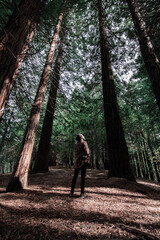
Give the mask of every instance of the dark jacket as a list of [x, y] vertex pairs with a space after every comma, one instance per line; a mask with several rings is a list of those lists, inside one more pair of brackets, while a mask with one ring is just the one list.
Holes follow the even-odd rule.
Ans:
[[[76, 158], [75, 164], [75, 168], [79, 168], [86, 162], [90, 163], [89, 162], [90, 158], [90, 153], [88, 145], [86, 141], [80, 141], [82, 142], [78, 142], [75, 147], [75, 160]], [[83, 159], [84, 154], [85, 155], [88, 157], [85, 159]]]

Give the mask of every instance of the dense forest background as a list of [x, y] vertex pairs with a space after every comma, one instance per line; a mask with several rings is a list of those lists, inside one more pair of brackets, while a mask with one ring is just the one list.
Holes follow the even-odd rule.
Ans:
[[[66, 31], [63, 46], [63, 53], [60, 71], [60, 79], [56, 101], [52, 133], [50, 157], [50, 165], [55, 165], [55, 159], [62, 167], [72, 167], [74, 159], [74, 153], [75, 137], [77, 133], [81, 132], [85, 136], [91, 151], [91, 167], [95, 167], [99, 169], [108, 169], [108, 162], [105, 125], [103, 103], [103, 96], [101, 74], [101, 64], [98, 15], [96, 1], [88, 1], [68, 1], [66, 7], [61, 29], [65, 28]], [[133, 173], [136, 176], [158, 181], [160, 180], [160, 116], [158, 107], [144, 62], [141, 53], [132, 18], [126, 1], [116, 1], [109, 0], [103, 2], [112, 65], [120, 114], [130, 157], [130, 162]], [[32, 105], [34, 100], [44, 66], [52, 36], [55, 29], [57, 20], [63, 1], [49, 0], [45, 7], [39, 23], [24, 59], [8, 101], [1, 121], [0, 134], [0, 173], [11, 172], [18, 158]], [[150, 1], [141, 0], [136, 3], [143, 18], [149, 36], [153, 44], [156, 55], [160, 58], [160, 8], [158, 0]], [[33, 168], [36, 155], [38, 148], [50, 87], [53, 75], [54, 67], [58, 53], [59, 38], [49, 80], [36, 136], [30, 169]], [[2, 33], [13, 12], [17, 7], [20, 1], [2, 0], [0, 6], [0, 32]]]

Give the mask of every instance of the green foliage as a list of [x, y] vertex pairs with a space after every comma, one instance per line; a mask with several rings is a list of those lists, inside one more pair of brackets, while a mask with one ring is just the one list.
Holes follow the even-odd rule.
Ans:
[[[98, 19], [96, 1], [79, 0], [81, 1], [68, 1], [67, 10], [67, 31], [65, 40], [60, 83], [53, 126], [52, 140], [51, 147], [58, 155], [58, 160], [60, 164], [69, 165], [73, 164], [75, 138], [76, 134], [80, 132], [84, 134], [91, 150], [91, 157], [94, 162], [98, 163], [97, 167], [104, 167], [104, 158], [106, 158], [106, 135], [103, 110], [103, 96], [101, 82], [101, 67]], [[148, 167], [157, 161], [159, 163], [160, 151], [159, 153], [160, 134], [159, 113], [143, 62], [140, 53], [134, 30], [134, 26], [127, 6], [126, 1], [116, 1], [111, 0], [103, 2], [106, 12], [107, 34], [108, 32], [112, 61], [112, 65], [116, 83], [116, 88], [122, 121], [129, 150], [132, 162], [132, 166], [136, 174], [135, 163], [140, 164], [136, 156], [141, 151], [147, 161]], [[42, 71], [43, 71], [44, 63], [61, 5], [63, 1], [52, 0], [48, 2], [35, 35], [20, 72], [13, 90], [1, 124], [0, 140], [1, 146], [0, 160], [1, 172], [12, 170], [13, 165], [16, 160], [21, 144], [27, 121]], [[157, 1], [140, 1], [141, 11], [143, 15], [155, 47], [156, 51], [160, 54], [159, 39], [159, 5], [155, 8]], [[1, 1], [0, 13], [4, 20], [0, 27], [3, 28], [13, 10], [11, 11], [12, 1]], [[48, 90], [47, 92], [38, 129], [34, 152], [36, 151], [39, 139], [48, 95]], [[142, 172], [146, 172], [143, 161], [141, 158]]]
[[20, 1], [21, 0], [1, 0], [0, 3], [0, 33], [2, 32], [8, 20], [12, 14], [12, 13], [14, 10], [18, 5]]

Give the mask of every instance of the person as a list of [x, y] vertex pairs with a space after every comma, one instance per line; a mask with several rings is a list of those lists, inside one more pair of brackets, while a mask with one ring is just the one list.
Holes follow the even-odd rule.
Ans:
[[85, 182], [86, 170], [88, 163], [89, 165], [90, 155], [90, 151], [87, 142], [85, 141], [85, 137], [81, 134], [79, 133], [76, 138], [77, 142], [76, 146], [75, 147], [75, 161], [76, 159], [74, 166], [75, 170], [74, 171], [74, 175], [72, 181], [70, 195], [70, 197], [73, 197], [74, 193], [74, 191], [77, 179], [80, 171], [81, 171], [81, 192], [80, 197], [84, 198], [85, 196]]

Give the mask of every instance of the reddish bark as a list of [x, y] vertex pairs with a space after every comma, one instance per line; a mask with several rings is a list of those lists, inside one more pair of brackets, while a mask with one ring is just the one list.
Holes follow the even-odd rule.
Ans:
[[62, 58], [63, 48], [63, 44], [65, 36], [65, 27], [63, 27], [63, 30], [61, 39], [58, 51], [58, 53], [54, 69], [49, 96], [49, 97], [46, 110], [44, 119], [43, 124], [40, 140], [37, 154], [35, 164], [33, 171], [34, 172], [45, 172], [49, 171], [48, 166], [49, 161], [50, 145], [52, 132], [52, 128], [54, 116], [56, 100], [57, 92], [59, 84], [60, 76], [60, 67]]
[[14, 11], [6, 26], [3, 33], [0, 38], [0, 121], [3, 114], [5, 106], [7, 102], [12, 89], [19, 70], [34, 34], [35, 30], [43, 9], [47, 1], [47, 0], [40, 1], [38, 0], [33, 1], [31, 0], [22, 0], [19, 5]]
[[12, 191], [22, 189], [28, 186], [28, 172], [32, 153], [36, 135], [36, 133], [40, 117], [40, 114], [46, 90], [46, 88], [50, 73], [56, 47], [57, 42], [59, 35], [60, 28], [62, 20], [65, 7], [66, 0], [64, 0], [64, 2], [57, 23], [52, 40], [49, 51], [47, 57], [45, 65], [41, 78], [37, 92], [32, 109], [31, 110], [30, 117], [28, 123], [23, 141], [19, 158], [17, 162], [17, 164], [10, 180], [7, 187], [7, 191]]
[[111, 63], [108, 42], [106, 28], [104, 13], [101, 0], [98, 0], [99, 23], [100, 35], [101, 56], [102, 72], [103, 95], [104, 103], [104, 107], [105, 121], [107, 137], [108, 152], [109, 166], [109, 176], [116, 177], [120, 177], [132, 180], [135, 180], [130, 167], [128, 150], [125, 139], [120, 117], [119, 112], [114, 84], [114, 80]]
[[135, 3], [135, 0], [126, 0], [128, 4], [132, 17], [134, 24], [136, 32], [140, 46], [142, 56], [152, 85], [153, 91], [155, 95], [156, 100], [159, 108], [160, 110], [160, 63], [158, 58], [155, 53], [151, 40], [148, 34], [146, 29], [145, 24], [141, 15]]

